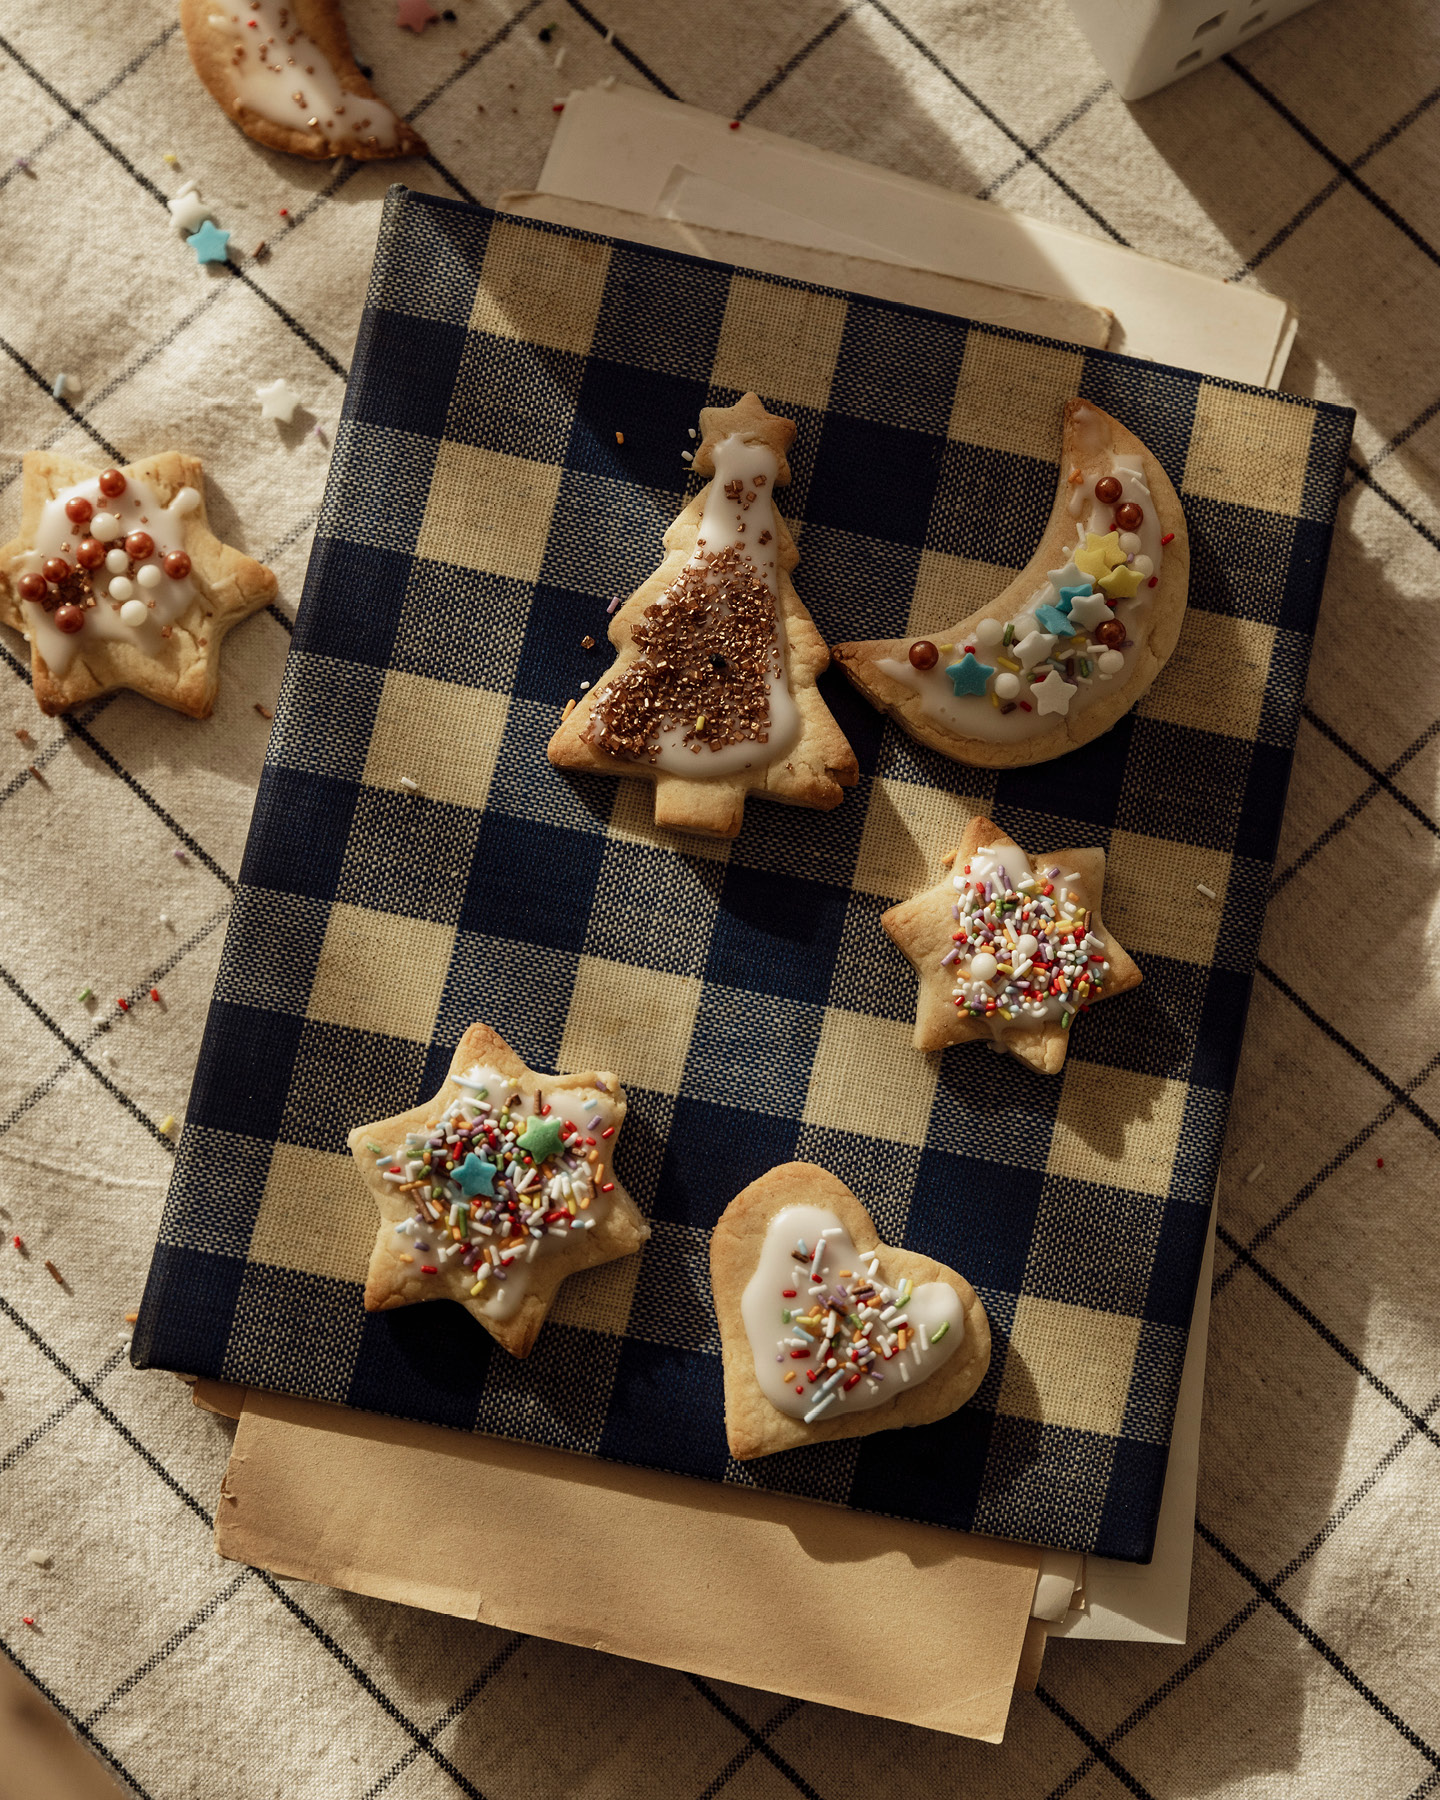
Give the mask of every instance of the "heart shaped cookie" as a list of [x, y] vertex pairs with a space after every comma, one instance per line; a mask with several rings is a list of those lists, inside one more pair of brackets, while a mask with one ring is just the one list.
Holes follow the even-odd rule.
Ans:
[[722, 1340], [727, 1440], [733, 1457], [744, 1461], [813, 1443], [932, 1422], [957, 1410], [978, 1388], [990, 1361], [990, 1332], [985, 1312], [972, 1286], [953, 1269], [915, 1252], [882, 1245], [866, 1209], [839, 1178], [815, 1164], [792, 1162], [775, 1167], [744, 1189], [727, 1207], [712, 1232], [710, 1251], [712, 1289]]
[[1149, 688], [1175, 648], [1187, 604], [1189, 564], [1185, 519], [1175, 490], [1161, 465], [1138, 438], [1092, 402], [1073, 398], [1064, 404], [1061, 473], [1049, 523], [1028, 565], [992, 602], [929, 637], [839, 643], [832, 653], [853, 684], [915, 739], [961, 762], [998, 769], [1027, 765], [1060, 756], [1107, 731]]

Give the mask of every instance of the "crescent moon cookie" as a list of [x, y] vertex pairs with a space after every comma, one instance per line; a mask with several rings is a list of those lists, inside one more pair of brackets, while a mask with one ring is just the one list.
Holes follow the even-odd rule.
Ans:
[[867, 1211], [840, 1179], [817, 1165], [794, 1161], [771, 1169], [730, 1202], [713, 1230], [710, 1253], [712, 1288], [721, 1332], [727, 1439], [733, 1457], [743, 1461], [818, 1442], [933, 1422], [957, 1410], [980, 1386], [990, 1359], [990, 1330], [984, 1309], [969, 1281], [945, 1265], [913, 1252], [882, 1245]]
[[578, 705], [571, 703], [547, 750], [556, 767], [653, 780], [656, 825], [728, 838], [739, 834], [747, 793], [828, 811], [859, 778], [856, 757], [818, 692], [815, 679], [829, 664], [829, 652], [789, 579], [799, 553], [773, 502], [773, 490], [791, 479], [785, 455], [797, 432], [792, 421], [769, 414], [755, 394], [748, 393], [732, 407], [701, 410], [702, 439], [692, 467], [711, 478], [664, 534], [666, 559], [616, 615], [609, 631], [617, 661]]
[[1042, 1074], [1059, 1072], [1077, 1014], [1140, 984], [1141, 970], [1104, 925], [1100, 912], [1105, 866], [1103, 849], [1060, 850], [1036, 863], [987, 818], [971, 820], [958, 849], [942, 860], [949, 873], [938, 884], [881, 915], [882, 926], [917, 969], [919, 988], [914, 1044], [922, 1052], [983, 1038]]
[[456, 1299], [509, 1353], [522, 1358], [532, 1349], [561, 1283], [571, 1274], [636, 1252], [651, 1229], [614, 1174], [612, 1152], [628, 1106], [622, 1089], [610, 1071], [547, 1076], [532, 1071], [491, 1027], [476, 1023], [459, 1040], [447, 1079], [434, 1098], [398, 1116], [356, 1128], [347, 1141], [382, 1217], [364, 1291], [366, 1311], [386, 1310], [433, 1299]]
[[853, 684], [919, 742], [968, 765], [1006, 768], [1050, 760], [1106, 732], [1148, 690], [1176, 646], [1188, 596], [1188, 538], [1179, 499], [1163, 469], [1138, 438], [1090, 401], [1071, 399], [1064, 406], [1061, 476], [1049, 524], [1030, 563], [996, 599], [936, 638], [841, 643], [833, 653]]
[[424, 155], [426, 142], [377, 97], [353, 57], [343, 17], [336, 0], [204, 0], [180, 0], [181, 23], [193, 63], [201, 81], [229, 117], [251, 138], [270, 148], [317, 160], [341, 156], [369, 160]]
[[194, 718], [209, 716], [218, 690], [220, 644], [231, 627], [274, 600], [278, 584], [271, 570], [217, 539], [206, 522], [202, 467], [199, 459], [171, 452], [103, 471], [68, 457], [38, 451], [23, 458], [21, 534], [0, 551], [0, 621], [24, 633], [30, 643], [33, 688], [42, 711], [54, 716], [115, 689], [128, 688]]

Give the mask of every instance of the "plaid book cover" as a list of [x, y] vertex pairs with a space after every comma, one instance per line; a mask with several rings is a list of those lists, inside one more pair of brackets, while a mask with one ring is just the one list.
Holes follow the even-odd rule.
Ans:
[[[394, 189], [389, 199], [327, 492], [179, 1154], [134, 1342], [135, 1361], [680, 1472], [1136, 1561], [1150, 1557], [1182, 1360], [1353, 414], [1346, 410]], [[885, 724], [833, 670], [821, 687], [860, 757], [861, 784], [829, 815], [751, 800], [732, 844], [657, 831], [648, 782], [561, 775], [544, 756], [565, 701], [608, 665], [606, 604], [654, 570], [664, 529], [698, 484], [680, 458], [700, 409], [753, 389], [800, 427], [781, 504], [801, 547], [797, 586], [827, 641], [935, 630], [1001, 591], [1038, 542], [1056, 488], [1061, 401], [1087, 395], [1142, 436], [1181, 490], [1193, 546], [1191, 605], [1178, 650], [1152, 691], [1109, 735], [1060, 760], [1003, 774], [954, 765]], [[644, 1252], [567, 1281], [533, 1354], [519, 1363], [447, 1302], [366, 1315], [360, 1295], [377, 1219], [343, 1144], [349, 1127], [403, 1110], [438, 1089], [460, 1033], [486, 1020], [537, 1069], [614, 1066], [631, 1098], [616, 1165], [654, 1227]], [[945, 1422], [736, 1464], [727, 1456], [708, 1229], [740, 1187], [790, 1157], [826, 1164], [867, 1204], [884, 1239], [943, 1259], [974, 1281], [991, 1318], [995, 1356], [979, 1394]], [[929, 884], [970, 816], [982, 809], [1035, 854], [1072, 843], [1107, 849], [1106, 919], [1143, 968], [1144, 985], [1079, 1022], [1062, 1076], [1042, 1077], [975, 1044], [926, 1059], [911, 1049], [915, 976], [877, 922], [885, 907]]]

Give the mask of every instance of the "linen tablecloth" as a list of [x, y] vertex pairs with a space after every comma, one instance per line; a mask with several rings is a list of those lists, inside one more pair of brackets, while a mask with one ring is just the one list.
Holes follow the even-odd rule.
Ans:
[[[5, 1041], [0, 1108], [7, 1265], [0, 1286], [0, 1473], [8, 1598], [0, 1642], [138, 1791], [155, 1797], [476, 1793], [840, 1794], [862, 1765], [880, 1792], [958, 1787], [975, 1794], [1270, 1792], [1420, 1795], [1440, 1784], [1440, 1701], [1435, 1693], [1436, 1257], [1435, 843], [1437, 487], [1440, 43], [1425, 7], [1325, 1], [1187, 82], [1127, 109], [1104, 83], [1062, 5], [799, 4], [789, 9], [553, 5], [463, 0], [416, 39], [379, 0], [348, 8], [358, 56], [430, 140], [431, 161], [397, 169], [305, 166], [239, 139], [195, 81], [171, 12], [145, 3], [96, 15], [66, 0], [0, 28], [7, 161], [3, 185], [6, 508], [18, 515], [18, 455], [41, 444], [104, 461], [176, 444], [204, 457], [216, 529], [280, 573], [281, 602], [229, 639], [217, 715], [199, 726], [122, 695], [61, 724], [34, 711], [18, 638], [3, 638], [7, 756], [0, 805]], [[1359, 410], [1225, 1161], [1189, 1643], [1183, 1649], [1053, 1646], [1037, 1696], [1018, 1700], [998, 1751], [235, 1570], [215, 1562], [208, 1530], [229, 1438], [167, 1379], [130, 1370], [124, 1344], [156, 1229], [174, 1143], [159, 1127], [187, 1092], [268, 728], [319, 499], [384, 189], [396, 173], [415, 187], [484, 200], [533, 182], [563, 92], [607, 74], [1279, 293], [1302, 319], [1285, 385]], [[233, 234], [234, 271], [199, 269], [162, 204], [189, 177]], [[285, 374], [307, 407], [288, 428], [261, 420], [253, 388]]]

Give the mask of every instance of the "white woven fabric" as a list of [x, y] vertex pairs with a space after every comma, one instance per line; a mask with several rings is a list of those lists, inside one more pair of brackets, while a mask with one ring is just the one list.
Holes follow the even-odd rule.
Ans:
[[[230, 1440], [168, 1377], [132, 1373], [120, 1342], [141, 1288], [171, 1160], [157, 1121], [183, 1108], [267, 732], [288, 638], [278, 618], [261, 614], [228, 640], [220, 707], [200, 725], [123, 695], [60, 724], [35, 711], [12, 633], [0, 669], [0, 1201], [8, 1241], [0, 1284], [0, 1641], [142, 1793], [157, 1800], [570, 1794], [758, 1797], [873, 1793], [1422, 1795], [1440, 1786], [1435, 1269], [1440, 1079], [1435, 1027], [1440, 526], [1440, 30], [1423, 0], [1327, 0], [1192, 79], [1128, 110], [1101, 79], [1061, 0], [797, 0], [789, 7], [599, 0], [463, 0], [416, 39], [382, 0], [347, 7], [358, 58], [431, 141], [432, 162], [335, 169], [271, 155], [236, 134], [194, 79], [172, 12], [156, 0], [101, 10], [57, 0], [0, 21], [0, 88], [8, 151], [30, 165], [3, 171], [3, 536], [18, 517], [18, 456], [39, 444], [102, 460], [176, 446], [203, 456], [216, 529], [278, 570], [283, 614], [297, 603], [385, 186], [392, 179], [487, 200], [539, 173], [558, 95], [609, 74], [1283, 295], [1302, 323], [1286, 386], [1358, 408], [1353, 486], [1341, 509], [1222, 1188], [1190, 1644], [1183, 1648], [1052, 1645], [1037, 1698], [1019, 1698], [998, 1751], [237, 1570], [214, 1559], [208, 1526]], [[242, 277], [196, 266], [162, 200], [192, 177], [231, 238]], [[285, 375], [306, 404], [291, 427], [262, 420], [254, 388]], [[63, 371], [81, 390], [68, 413], [50, 394]]]

